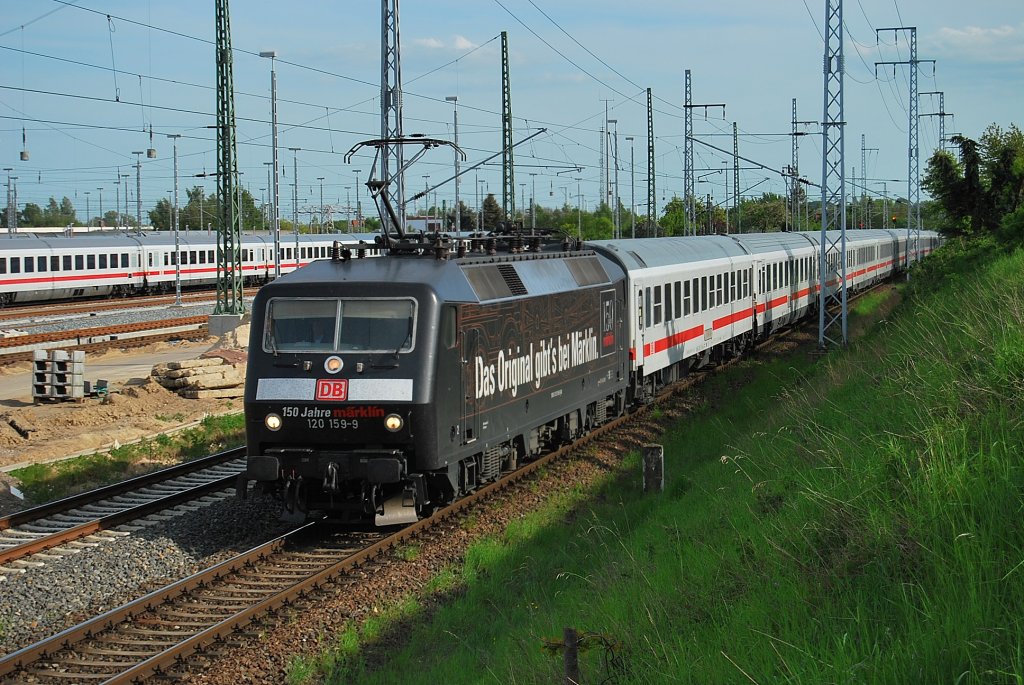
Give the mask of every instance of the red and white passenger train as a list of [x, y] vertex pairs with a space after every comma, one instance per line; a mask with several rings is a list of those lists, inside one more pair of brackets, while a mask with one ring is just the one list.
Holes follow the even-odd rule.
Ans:
[[[22, 233], [0, 236], [0, 306], [49, 300], [130, 295], [175, 290], [176, 262], [174, 236], [166, 232], [136, 233], [115, 233], [78, 235], [73, 237]], [[204, 231], [182, 233], [179, 241], [181, 286], [185, 288], [216, 285], [217, 234]], [[281, 236], [281, 273], [287, 273], [314, 260], [327, 258], [335, 240], [354, 248], [362, 239], [372, 245], [374, 235], [332, 234]], [[273, 237], [266, 235], [243, 235], [241, 241], [242, 267], [246, 284], [263, 283], [273, 276], [275, 263]]]

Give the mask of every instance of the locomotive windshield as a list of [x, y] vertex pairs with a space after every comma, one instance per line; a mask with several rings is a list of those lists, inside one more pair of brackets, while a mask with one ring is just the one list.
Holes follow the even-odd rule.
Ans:
[[349, 352], [354, 351], [399, 352], [412, 350], [415, 318], [415, 302], [409, 299], [363, 299], [357, 300], [298, 298], [276, 298], [269, 303], [263, 346], [267, 352]]

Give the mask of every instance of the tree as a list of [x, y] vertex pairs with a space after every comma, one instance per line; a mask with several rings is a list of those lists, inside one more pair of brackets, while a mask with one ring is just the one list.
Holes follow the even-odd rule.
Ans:
[[102, 225], [106, 227], [114, 227], [119, 225], [120, 216], [118, 210], [109, 210], [102, 216]]
[[162, 198], [157, 203], [153, 209], [148, 211], [148, 216], [151, 226], [156, 230], [173, 230], [173, 211], [171, 201], [166, 198]]
[[[476, 230], [477, 220], [477, 214], [470, 209], [464, 202], [460, 200], [459, 205], [459, 216], [460, 229], [463, 231], [472, 231]], [[454, 230], [455, 224], [455, 213], [454, 208], [446, 213], [447, 230]]]
[[497, 202], [493, 193], [489, 193], [483, 203], [482, 211], [483, 217], [483, 227], [485, 231], [493, 231], [499, 226], [497, 225], [506, 219], [504, 211]]
[[742, 216], [742, 228], [744, 232], [771, 232], [785, 230], [787, 223], [787, 199], [775, 193], [764, 193], [760, 198], [743, 201], [740, 209]]
[[1024, 135], [1014, 124], [1006, 131], [993, 123], [984, 132], [979, 141], [958, 135], [950, 139], [959, 148], [960, 160], [955, 159], [949, 152], [938, 150], [929, 160], [922, 186], [939, 202], [946, 218], [945, 223], [937, 228], [950, 235], [998, 231], [1003, 217], [1012, 213], [1024, 202]]
[[34, 203], [27, 203], [21, 212], [18, 222], [20, 226], [31, 227], [37, 227], [46, 226], [43, 210], [40, 206]]
[[198, 186], [186, 190], [187, 201], [184, 207], [179, 207], [179, 224], [182, 230], [188, 228], [192, 230], [201, 229], [206, 229], [209, 225], [217, 223], [218, 204], [215, 196], [206, 197], [204, 188]]
[[659, 223], [661, 228], [660, 234], [667, 236], [681, 236], [686, 235], [686, 209], [684, 200], [676, 195], [664, 207], [662, 219]]

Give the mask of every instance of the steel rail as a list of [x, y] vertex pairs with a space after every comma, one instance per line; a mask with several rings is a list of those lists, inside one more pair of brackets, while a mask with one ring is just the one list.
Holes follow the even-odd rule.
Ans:
[[[208, 493], [232, 487], [238, 475], [233, 474], [136, 505], [127, 507], [121, 511], [103, 516], [15, 545], [0, 549], [0, 566], [131, 521], [200, 497]], [[0, 519], [0, 531], [35, 522], [57, 514], [65, 514], [71, 510], [179, 477], [237, 459], [244, 455], [244, 448], [237, 448], [133, 478], [126, 481], [69, 497]]]

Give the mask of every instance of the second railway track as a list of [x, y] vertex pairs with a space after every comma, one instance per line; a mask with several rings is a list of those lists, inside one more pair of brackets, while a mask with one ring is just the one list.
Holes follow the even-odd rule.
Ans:
[[[70, 497], [0, 519], [0, 578], [13, 573], [23, 573], [39, 560], [37, 555], [75, 553], [79, 548], [66, 546], [103, 531], [109, 531], [144, 517], [233, 487], [237, 476], [244, 468], [244, 448], [238, 448], [134, 478], [127, 481]], [[37, 561], [29, 563], [25, 560], [36, 556]]]

